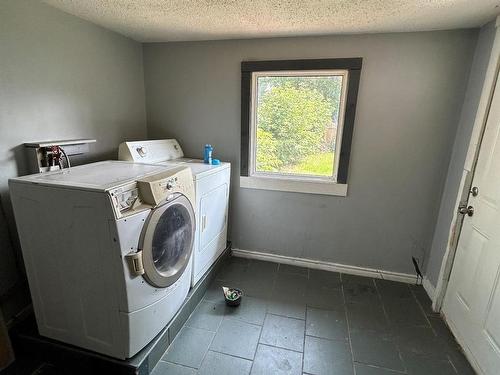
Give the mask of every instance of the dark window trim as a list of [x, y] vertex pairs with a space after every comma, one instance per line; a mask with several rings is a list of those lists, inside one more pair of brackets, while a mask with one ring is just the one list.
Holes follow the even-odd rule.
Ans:
[[334, 58], [332, 59], [279, 60], [267, 61], [243, 61], [241, 64], [241, 148], [240, 171], [240, 176], [249, 176], [249, 169], [248, 160], [250, 152], [250, 115], [251, 111], [250, 104], [252, 95], [251, 90], [252, 73], [261, 71], [304, 70], [333, 70], [337, 69], [348, 70], [348, 82], [342, 139], [340, 157], [337, 178], [337, 183], [347, 184], [348, 170], [354, 126], [357, 100], [362, 64], [362, 58]]

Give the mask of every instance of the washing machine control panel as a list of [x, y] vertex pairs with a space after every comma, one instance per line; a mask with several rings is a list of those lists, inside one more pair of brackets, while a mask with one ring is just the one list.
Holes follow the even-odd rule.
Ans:
[[140, 199], [146, 204], [148, 204], [154, 207], [168, 199], [175, 193], [185, 193], [187, 188], [186, 181], [193, 182], [191, 171], [187, 166], [178, 166], [156, 174], [137, 180]]
[[133, 161], [143, 163], [158, 163], [167, 160], [182, 158], [184, 155], [179, 143], [174, 139], [167, 139], [163, 140], [151, 140], [147, 141], [125, 142], [119, 145], [119, 160]]
[[176, 177], [165, 180], [159, 185], [167, 192], [172, 190], [176, 188], [177, 186], [178, 178]]
[[120, 186], [108, 191], [114, 214], [117, 219], [134, 214], [143, 210], [151, 209], [175, 196], [179, 193], [187, 195], [190, 200], [194, 202], [194, 190], [191, 169], [187, 167], [179, 166], [180, 167], [171, 168], [162, 172], [139, 179], [135, 182]]

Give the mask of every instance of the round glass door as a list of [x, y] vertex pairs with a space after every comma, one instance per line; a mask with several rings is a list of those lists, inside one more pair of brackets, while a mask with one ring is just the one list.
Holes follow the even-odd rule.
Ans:
[[145, 274], [144, 275], [149, 283], [158, 287], [168, 287], [177, 281], [183, 273], [189, 262], [192, 250], [194, 240], [195, 226], [194, 214], [192, 206], [187, 198], [183, 195], [179, 194], [176, 198], [153, 210], [147, 222], [143, 233], [142, 248], [142, 255]]

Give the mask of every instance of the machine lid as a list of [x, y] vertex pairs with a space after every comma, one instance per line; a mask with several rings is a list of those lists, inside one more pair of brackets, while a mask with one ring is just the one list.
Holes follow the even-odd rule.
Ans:
[[201, 160], [192, 160], [185, 165], [190, 167], [193, 175], [195, 179], [199, 178], [198, 179], [210, 174], [215, 173], [221, 170], [221, 169], [225, 169], [230, 167], [230, 163], [222, 162], [218, 165], [214, 165], [206, 164]]
[[193, 207], [185, 195], [178, 194], [175, 198], [153, 210], [148, 219], [141, 235], [140, 246], [145, 279], [152, 285], [156, 287], [167, 287], [173, 284], [181, 277], [189, 262], [194, 242], [195, 226], [195, 219]]
[[104, 191], [123, 184], [128, 183], [147, 176], [165, 171], [171, 168], [171, 166], [165, 166], [135, 163], [119, 161], [103, 161], [45, 173], [31, 175], [12, 179], [12, 181], [28, 183], [33, 183], [45, 185], [65, 186], [65, 187]]
[[182, 165], [191, 169], [193, 175], [193, 179], [199, 179], [206, 176], [219, 171], [222, 169], [229, 168], [231, 163], [222, 162], [218, 165], [205, 164], [203, 160], [199, 159], [192, 159], [182, 158], [182, 162], [177, 159], [166, 161], [157, 164], [169, 167]]

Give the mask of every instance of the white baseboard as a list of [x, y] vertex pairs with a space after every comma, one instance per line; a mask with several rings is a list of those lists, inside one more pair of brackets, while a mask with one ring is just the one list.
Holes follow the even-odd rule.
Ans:
[[427, 293], [433, 303], [435, 298], [436, 290], [427, 277], [424, 277], [422, 284], [424, 289]]
[[232, 249], [233, 256], [254, 259], [299, 266], [313, 269], [317, 269], [337, 272], [356, 275], [389, 280], [410, 283], [416, 283], [416, 275], [408, 274], [363, 267], [354, 266], [316, 260], [293, 257], [239, 249]]

